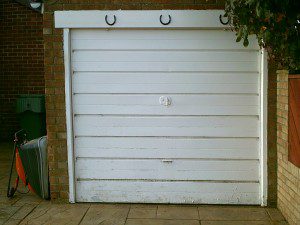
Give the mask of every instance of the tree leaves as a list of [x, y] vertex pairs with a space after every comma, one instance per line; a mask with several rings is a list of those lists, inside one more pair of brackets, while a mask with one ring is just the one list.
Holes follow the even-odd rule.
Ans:
[[248, 38], [245, 38], [243, 42], [244, 47], [247, 47], [249, 45], [249, 41]]
[[248, 36], [252, 34], [256, 35], [260, 47], [265, 47], [268, 51], [270, 56], [278, 61], [281, 66], [287, 69], [300, 69], [300, 39], [299, 35], [300, 31], [300, 23], [296, 21], [300, 19], [300, 0], [226, 0], [225, 10], [227, 15], [231, 18], [230, 24], [236, 32], [236, 41], [239, 42], [243, 41], [245, 47], [249, 45]]

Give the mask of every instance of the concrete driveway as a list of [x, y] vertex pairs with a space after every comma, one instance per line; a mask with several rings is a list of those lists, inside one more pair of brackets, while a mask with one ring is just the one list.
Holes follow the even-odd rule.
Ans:
[[[13, 199], [6, 199], [6, 192], [10, 162], [12, 148], [12, 144], [2, 143], [0, 147], [0, 224], [19, 224], [40, 225], [45, 224], [49, 225], [72, 224], [77, 224], [126, 225], [284, 225], [288, 224], [278, 210], [274, 208], [267, 208], [252, 206], [223, 206], [201, 205], [180, 205], [134, 204], [90, 204], [86, 203], [76, 204], [65, 204], [47, 201], [43, 200], [31, 193], [25, 194], [17, 193]], [[20, 187], [20, 192], [26, 192], [25, 187]]]

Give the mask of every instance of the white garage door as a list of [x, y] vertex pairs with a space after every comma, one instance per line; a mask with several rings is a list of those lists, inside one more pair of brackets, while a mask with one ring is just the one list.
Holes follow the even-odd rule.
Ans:
[[260, 100], [259, 53], [257, 47], [252, 45], [246, 49], [234, 42], [234, 33], [222, 31], [176, 30], [110, 30], [94, 29], [78, 30], [71, 31], [71, 58], [73, 74], [72, 79], [73, 95], [75, 167], [76, 189], [76, 200], [80, 202], [137, 202], [160, 203], [227, 203], [256, 204], [260, 203], [259, 150], [259, 124]]
[[[234, 41], [235, 35], [229, 31], [224, 31], [218, 17], [222, 11], [171, 11], [164, 11], [65, 11], [56, 13], [56, 27], [64, 28], [64, 39], [66, 82], [66, 105], [69, 177], [70, 181], [70, 202], [129, 202], [152, 203], [197, 203], [220, 204], [266, 204], [265, 122], [265, 91], [265, 85], [263, 57], [253, 38], [250, 43], [248, 49]], [[159, 19], [163, 15], [163, 20], [167, 20], [169, 14], [173, 21], [168, 25], [163, 25]], [[110, 22], [115, 19], [116, 23], [112, 27], [104, 21], [107, 14]]]

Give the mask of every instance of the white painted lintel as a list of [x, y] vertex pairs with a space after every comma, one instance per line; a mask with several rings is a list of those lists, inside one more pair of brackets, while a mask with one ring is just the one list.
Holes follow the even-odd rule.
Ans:
[[[229, 26], [221, 24], [219, 16], [224, 14], [224, 10], [116, 10], [112, 11], [92, 10], [80, 10], [78, 11], [55, 11], [55, 27], [58, 28], [141, 28], [145, 29], [156, 28], [199, 29], [223, 29]], [[167, 25], [163, 25], [160, 21], [160, 15], [163, 22], [166, 23], [169, 21], [169, 15], [172, 21]], [[114, 22], [114, 15], [116, 20], [114, 25], [108, 25], [105, 19], [106, 15], [109, 23]], [[223, 18], [224, 22], [226, 22], [227, 18]]]

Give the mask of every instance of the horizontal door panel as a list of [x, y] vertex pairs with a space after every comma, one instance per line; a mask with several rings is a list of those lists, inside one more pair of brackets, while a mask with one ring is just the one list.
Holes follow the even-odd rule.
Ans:
[[196, 39], [192, 39], [180, 40], [182, 39], [175, 40], [171, 39], [167, 40], [151, 39], [144, 40], [134, 39], [108, 40], [104, 39], [101, 40], [97, 39], [72, 39], [72, 49], [75, 50], [223, 50], [258, 51], [257, 43], [251, 41], [246, 49], [241, 42], [237, 43], [234, 38], [230, 39], [214, 40], [210, 38], [201, 40], [194, 38]]
[[77, 181], [76, 186], [76, 200], [79, 202], [113, 202], [136, 203], [171, 203], [204, 204], [245, 204], [249, 205], [254, 204], [260, 204], [260, 198], [259, 183], [223, 183], [201, 182], [172, 182], [130, 181], [96, 181]]
[[88, 50], [83, 51], [74, 51], [72, 55], [72, 61], [75, 62], [258, 62], [258, 52], [253, 52], [221, 51], [169, 51], [125, 51], [106, 51]]
[[186, 116], [184, 117], [180, 116], [176, 117], [160, 116], [155, 117], [151, 116], [147, 117], [139, 116], [126, 117], [122, 116], [80, 115], [75, 116], [74, 128], [75, 136], [168, 136], [219, 137], [259, 137], [259, 119], [255, 116], [210, 116], [198, 117]]
[[259, 84], [259, 73], [254, 73], [224, 72], [220, 73], [208, 72], [171, 72], [173, 73], [165, 72], [155, 72], [147, 71], [145, 72], [75, 72], [73, 76], [73, 82], [76, 83], [99, 84], [97, 83], [112, 84], [118, 84], [122, 85], [131, 84], [146, 84], [151, 83], [152, 85], [157, 84], [212, 84]]
[[234, 160], [235, 161], [227, 160], [195, 160], [165, 159], [112, 159], [90, 158], [77, 158], [76, 163], [76, 169], [75, 173], [77, 178], [82, 179], [95, 179], [130, 180], [134, 179], [145, 180], [200, 180], [245, 181], [259, 181], [259, 164], [258, 160], [244, 160], [240, 161]]
[[128, 159], [132, 158], [155, 158], [162, 159], [166, 158], [181, 159], [238, 159], [259, 159], [259, 138], [228, 138], [224, 139], [216, 138], [205, 139], [187, 138], [159, 138], [153, 137], [149, 138], [139, 137], [78, 137], [74, 139], [75, 153], [75, 157], [88, 157], [117, 158], [124, 158]]
[[152, 83], [144, 84], [130, 84], [124, 85], [116, 84], [98, 83], [92, 84], [76, 82], [73, 86], [74, 90], [74, 93], [86, 93], [90, 94], [103, 93], [161, 93], [178, 93], [209, 94], [215, 94], [213, 93], [221, 94], [226, 93], [231, 94], [258, 94], [259, 90], [258, 86], [255, 84], [201, 84], [197, 83], [193, 84], [150, 84]]
[[110, 72], [115, 72], [146, 71], [144, 72], [153, 71], [161, 72], [192, 71], [217, 71], [222, 72], [226, 71], [253, 72], [258, 72], [258, 67], [257, 62], [73, 62], [73, 70], [81, 72], [96, 72], [100, 71], [104, 72], [106, 71]]
[[76, 72], [73, 76], [73, 92], [76, 93], [153, 93], [228, 93], [253, 93], [257, 94], [259, 91], [259, 80], [258, 73], [174, 73], [163, 73], [159, 72], [151, 73], [147, 72], [143, 73], [133, 72], [135, 73], [101, 72]]
[[171, 100], [171, 105], [168, 107], [160, 104], [159, 100], [162, 95], [119, 95], [83, 94], [76, 94], [73, 99], [74, 104], [73, 111], [76, 114], [116, 114], [114, 115], [123, 114], [132, 115], [136, 114], [151, 115], [259, 115], [259, 99], [257, 95], [178, 95], [180, 94], [167, 95]]
[[[156, 29], [129, 29], [131, 30], [125, 29], [122, 30], [120, 29], [107, 30], [103, 29], [72, 29], [72, 40], [76, 40], [80, 39], [87, 40], [111, 40], [115, 41], [128, 40], [155, 40], [153, 41], [162, 40], [217, 40], [235, 40], [236, 36], [234, 32], [227, 30], [194, 30], [180, 29], [182, 30], [174, 29], [166, 29], [162, 30]], [[249, 41], [252, 42], [257, 43], [255, 35], [249, 35]]]

